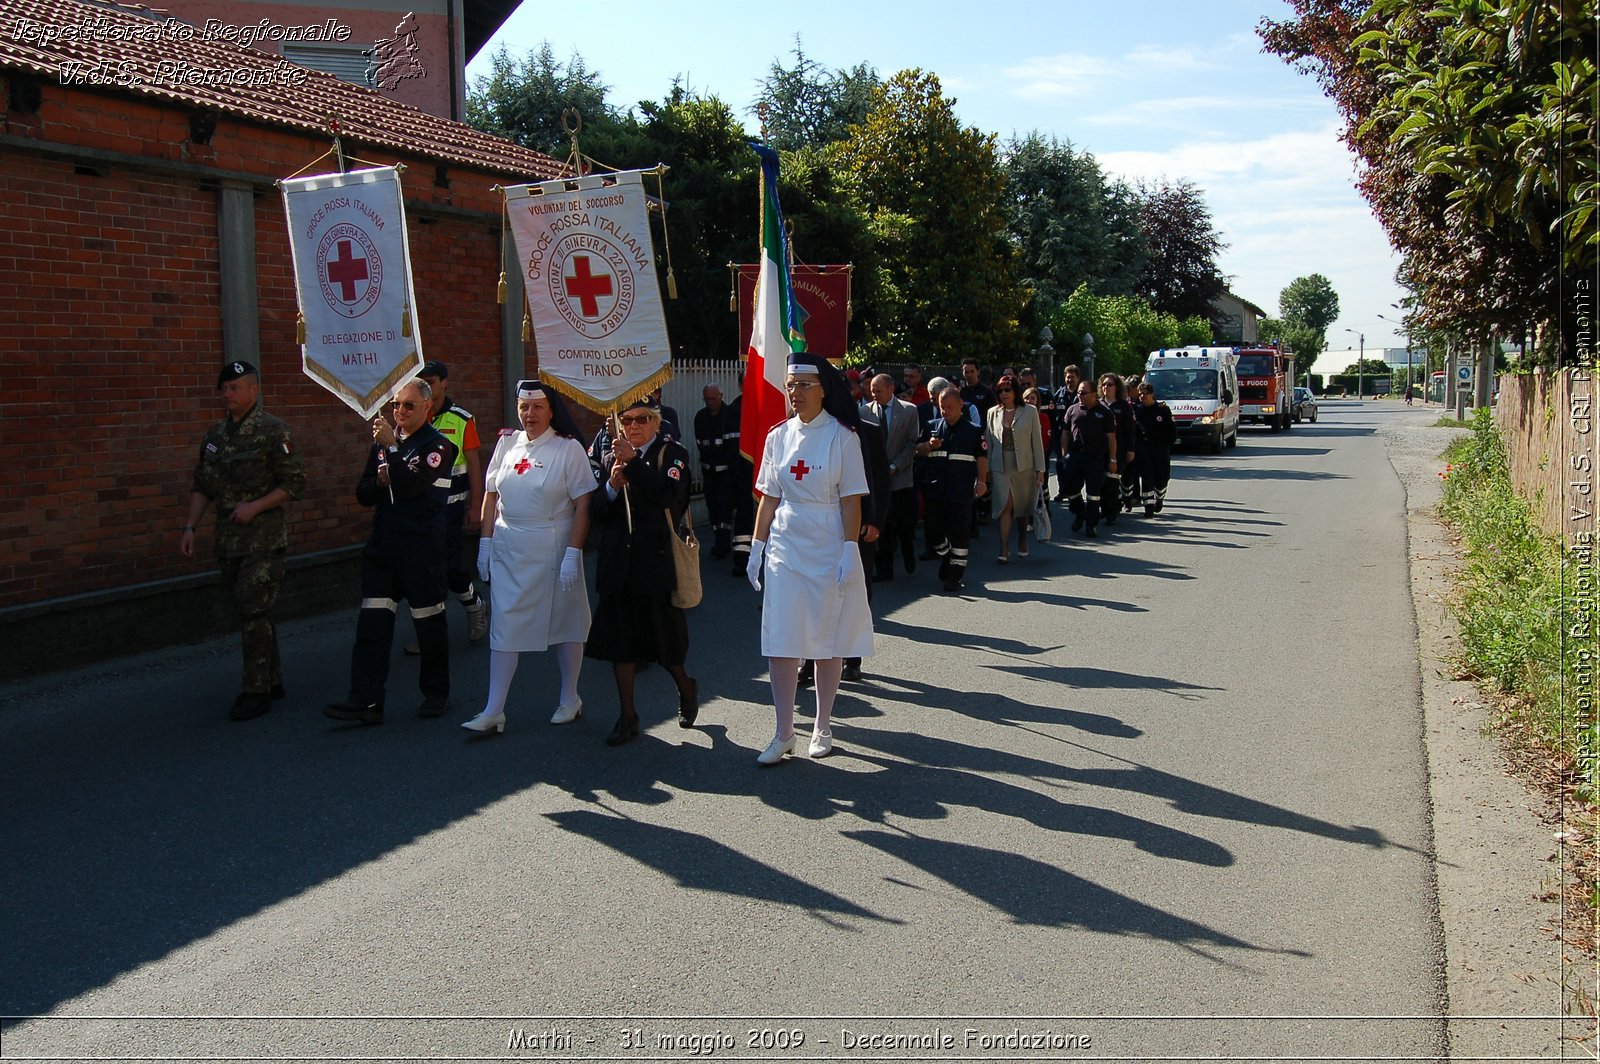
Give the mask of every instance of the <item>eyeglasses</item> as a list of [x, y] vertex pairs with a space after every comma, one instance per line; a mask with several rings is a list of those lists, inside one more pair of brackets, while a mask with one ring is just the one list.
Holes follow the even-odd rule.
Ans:
[[621, 423], [625, 425], [642, 424], [648, 423], [653, 419], [648, 415], [625, 415], [620, 418]]
[[786, 382], [784, 386], [786, 391], [803, 391], [812, 388], [821, 386], [819, 382], [799, 381]]
[[413, 410], [418, 408], [421, 404], [414, 401], [401, 401], [397, 400], [391, 402], [390, 405], [393, 408], [405, 410]]

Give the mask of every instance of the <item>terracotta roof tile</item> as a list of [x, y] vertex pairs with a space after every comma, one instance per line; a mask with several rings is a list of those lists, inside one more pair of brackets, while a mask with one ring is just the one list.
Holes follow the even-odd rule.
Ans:
[[[280, 56], [223, 42], [207, 42], [174, 29], [188, 25], [142, 5], [93, 2], [89, 0], [6, 0], [0, 15], [0, 69], [23, 70], [87, 89], [159, 98], [188, 107], [208, 109], [258, 123], [325, 134], [336, 115], [349, 151], [358, 142], [508, 176], [539, 180], [561, 176], [562, 164], [552, 157], [393, 100], [373, 90], [286, 62]], [[184, 78], [192, 71], [220, 72], [195, 84]], [[85, 80], [71, 82], [70, 75], [82, 72]]]

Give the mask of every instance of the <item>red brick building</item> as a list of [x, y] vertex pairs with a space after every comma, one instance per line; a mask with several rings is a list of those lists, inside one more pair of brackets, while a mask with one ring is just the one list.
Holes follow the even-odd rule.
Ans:
[[[345, 570], [369, 523], [352, 492], [370, 433], [365, 423], [301, 373], [284, 206], [274, 182], [305, 167], [331, 147], [329, 124], [337, 118], [348, 155], [377, 164], [402, 163], [423, 353], [451, 364], [451, 394], [479, 416], [488, 435], [507, 419], [507, 390], [525, 368], [516, 269], [507, 306], [495, 301], [502, 255], [500, 198], [493, 186], [558, 176], [557, 161], [319, 73], [285, 66], [278, 56], [230, 45], [162, 38], [148, 12], [75, 0], [9, 0], [0, 15], [0, 84], [5, 106], [0, 148], [0, 434], [14, 457], [0, 483], [0, 634], [18, 671], [57, 667], [87, 655], [86, 643], [106, 654], [203, 635], [215, 624], [208, 534], [192, 562], [178, 554], [177, 541], [200, 434], [221, 415], [213, 384], [221, 362], [242, 358], [261, 367], [264, 405], [295, 431], [310, 474], [307, 497], [292, 506], [288, 606], [344, 605]], [[329, 159], [307, 172], [337, 169]], [[79, 30], [46, 35], [37, 27]]]

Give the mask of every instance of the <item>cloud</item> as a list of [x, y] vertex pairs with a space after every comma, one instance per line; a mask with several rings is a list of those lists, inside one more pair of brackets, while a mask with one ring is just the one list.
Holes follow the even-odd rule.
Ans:
[[1120, 64], [1126, 69], [1138, 71], [1141, 81], [1177, 72], [1219, 70], [1225, 67], [1211, 56], [1189, 48], [1142, 45], [1125, 52]]
[[1322, 115], [1327, 109], [1326, 101], [1316, 97], [1284, 97], [1264, 98], [1218, 95], [1193, 95], [1135, 101], [1106, 111], [1080, 116], [1079, 120], [1089, 125], [1116, 127], [1136, 127], [1146, 130], [1164, 130], [1197, 133], [1196, 121], [1209, 118], [1220, 123], [1231, 123], [1242, 113], [1260, 117], [1273, 114]]
[[1117, 65], [1106, 57], [1069, 53], [1031, 58], [1002, 71], [1003, 76], [1018, 83], [1014, 95], [1033, 100], [1047, 100], [1086, 95], [1091, 88], [1102, 89], [1104, 82], [1118, 75]]

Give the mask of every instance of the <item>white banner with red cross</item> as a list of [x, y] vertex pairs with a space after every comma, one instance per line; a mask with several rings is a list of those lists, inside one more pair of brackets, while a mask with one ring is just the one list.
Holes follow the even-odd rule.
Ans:
[[401, 185], [396, 167], [382, 167], [280, 181], [288, 218], [291, 252], [301, 317], [300, 334], [304, 372], [366, 418], [372, 417], [389, 397], [424, 364], [419, 328], [415, 327], [415, 301]]
[[647, 200], [639, 170], [505, 188], [509, 224], [522, 270], [530, 317], [538, 349], [540, 379], [574, 400], [597, 411], [610, 411], [648, 393], [670, 377], [670, 348], [650, 229]]

